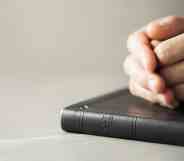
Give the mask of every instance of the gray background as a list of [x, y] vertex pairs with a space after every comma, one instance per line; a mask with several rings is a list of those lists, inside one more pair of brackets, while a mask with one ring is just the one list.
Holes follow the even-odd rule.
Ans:
[[5, 161], [9, 160], [52, 161], [60, 160], [75, 161], [92, 161], [96, 160], [113, 161], [125, 160], [128, 161], [143, 160], [164, 161], [178, 161], [183, 160], [184, 156], [182, 147], [169, 146], [116, 139], [64, 133], [59, 126], [59, 112], [61, 108], [72, 103], [126, 86], [127, 80], [123, 73], [121, 66], [124, 58], [127, 54], [126, 45], [126, 41], [128, 34], [143, 26], [153, 19], [169, 15], [183, 15], [183, 11], [184, 1], [180, 0], [140, 0], [138, 1], [132, 0], [25, 0], [0, 0], [0, 160]]

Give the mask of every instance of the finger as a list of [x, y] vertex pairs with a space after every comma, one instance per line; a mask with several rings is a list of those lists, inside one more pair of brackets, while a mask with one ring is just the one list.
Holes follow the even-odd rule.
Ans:
[[182, 84], [180, 84], [174, 87], [173, 87], [172, 91], [173, 90], [176, 98], [181, 101], [184, 101], [184, 83]]
[[174, 96], [170, 90], [167, 90], [165, 93], [161, 94], [157, 94], [150, 91], [142, 87], [138, 84], [135, 81], [131, 80], [129, 86], [130, 91], [133, 95], [143, 98], [148, 101], [152, 102], [153, 103], [158, 103], [163, 106], [165, 106], [169, 108], [174, 109], [176, 107], [177, 103], [174, 97]]
[[180, 62], [175, 64], [167, 67], [163, 68], [159, 71], [161, 76], [163, 77], [166, 82], [166, 83], [168, 86], [172, 86], [177, 84], [184, 83], [184, 61], [182, 61]]
[[148, 35], [151, 39], [160, 40], [165, 40], [172, 37], [182, 33], [184, 32], [184, 17], [176, 16], [170, 16], [157, 20], [154, 21], [147, 25], [146, 30]]
[[127, 74], [133, 79], [137, 82], [143, 87], [152, 91], [156, 93], [160, 93], [164, 91], [165, 89], [165, 83], [163, 79], [158, 75], [153, 73], [147, 72], [144, 70], [139, 61], [135, 56], [136, 55], [129, 55], [124, 62], [124, 69], [126, 74]]
[[177, 36], [169, 39], [165, 41], [164, 41], [157, 46], [154, 51], [155, 51], [155, 53], [159, 61], [162, 65], [169, 65], [177, 62], [183, 59], [184, 59], [184, 34], [181, 34]]
[[157, 47], [157, 46], [162, 42], [157, 40], [153, 40], [150, 42], [153, 48], [153, 49]]
[[130, 36], [129, 37], [127, 43], [127, 47], [130, 52], [134, 54], [140, 59], [143, 66], [145, 70], [150, 71], [154, 71], [156, 67], [156, 63], [157, 64], [155, 55], [151, 47], [149, 40], [147, 36], [144, 31], [140, 31], [135, 33]]

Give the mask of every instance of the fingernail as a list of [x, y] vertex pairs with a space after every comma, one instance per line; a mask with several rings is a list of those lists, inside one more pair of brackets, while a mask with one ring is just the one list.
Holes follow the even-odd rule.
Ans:
[[157, 103], [158, 101], [160, 105], [166, 107], [170, 109], [175, 109], [174, 101], [173, 103], [168, 103], [164, 95], [158, 95], [157, 98]]
[[164, 102], [165, 100], [166, 104], [170, 104], [168, 105], [172, 106], [172, 109], [176, 108], [179, 104], [179, 103], [175, 97], [173, 92], [169, 89], [168, 88], [165, 92]]
[[166, 107], [168, 107], [170, 109], [175, 109], [176, 108], [173, 104], [169, 104], [164, 101], [159, 101], [160, 105]]
[[169, 107], [168, 108], [173, 110], [173, 109], [177, 108], [171, 104], [165, 104], [165, 107]]
[[161, 105], [169, 108], [170, 109], [175, 109], [179, 104], [175, 99], [172, 103], [168, 104], [170, 103], [167, 103], [165, 100], [160, 102]]

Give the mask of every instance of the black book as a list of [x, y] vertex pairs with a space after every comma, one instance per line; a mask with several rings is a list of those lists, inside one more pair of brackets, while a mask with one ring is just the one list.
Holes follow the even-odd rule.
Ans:
[[111, 93], [81, 102], [70, 106], [65, 108], [62, 112], [61, 121], [61, 125], [64, 130], [70, 132], [81, 133], [102, 136], [114, 137], [119, 138], [139, 140], [144, 141], [161, 143], [179, 145], [184, 146], [184, 112], [182, 111], [182, 107], [178, 108], [180, 110], [171, 110], [149, 102], [137, 97], [131, 95], [127, 89], [124, 89]]

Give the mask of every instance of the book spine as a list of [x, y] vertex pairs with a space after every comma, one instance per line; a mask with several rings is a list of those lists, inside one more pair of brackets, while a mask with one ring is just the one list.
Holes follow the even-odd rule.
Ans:
[[124, 116], [120, 116], [102, 113], [97, 113], [85, 112], [84, 110], [74, 111], [67, 109], [63, 111], [61, 123], [64, 130], [71, 132], [81, 133], [93, 135], [114, 137], [126, 139], [131, 139], [144, 141], [161, 143], [179, 145], [184, 145], [184, 124], [179, 122], [169, 121], [171, 122], [165, 121], [148, 119], [144, 118], [136, 117]]
[[171, 120], [172, 121], [157, 120], [142, 118], [138, 117], [136, 121], [136, 139], [139, 140], [145, 141], [154, 142], [165, 144], [169, 144], [178, 145], [184, 146], [184, 125], [182, 122]]
[[74, 111], [69, 109], [64, 109], [62, 113], [61, 125], [62, 127], [65, 131], [81, 133], [89, 134], [94, 135], [106, 136], [122, 138], [133, 138], [135, 134], [134, 129], [134, 123], [135, 118], [126, 116], [122, 117], [123, 116], [116, 116], [108, 114], [86, 112], [83, 110], [78, 111]]

